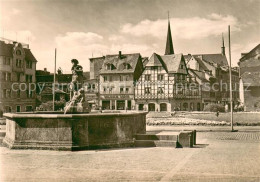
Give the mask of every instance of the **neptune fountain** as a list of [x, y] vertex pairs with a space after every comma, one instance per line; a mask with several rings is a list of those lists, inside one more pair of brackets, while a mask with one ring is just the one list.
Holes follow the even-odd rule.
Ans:
[[76, 59], [72, 59], [72, 80], [71, 84], [74, 89], [71, 94], [71, 99], [66, 105], [63, 112], [58, 111], [44, 112], [5, 113], [4, 116], [6, 119], [6, 135], [3, 141], [4, 145], [12, 149], [38, 149], [61, 150], [73, 150], [92, 149], [118, 147], [128, 147], [134, 145], [134, 136], [137, 134], [145, 134], [146, 130], [146, 112], [142, 112], [134, 111], [130, 112], [116, 111], [118, 112], [94, 113], [90, 112], [85, 96], [84, 88], [82, 87], [83, 79], [83, 70]]

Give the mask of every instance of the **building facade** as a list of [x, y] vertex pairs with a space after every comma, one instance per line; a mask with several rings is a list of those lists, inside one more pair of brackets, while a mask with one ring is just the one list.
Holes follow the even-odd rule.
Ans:
[[[196, 77], [196, 80], [200, 83], [201, 87], [202, 102], [203, 106], [212, 103], [220, 103], [224, 105], [230, 105], [230, 84], [229, 67], [227, 59], [225, 53], [225, 49], [224, 40], [222, 36], [222, 42], [221, 53], [217, 54], [206, 54], [186, 55], [185, 58], [186, 62], [189, 72], [192, 76]], [[232, 76], [232, 85], [233, 105], [239, 104], [239, 73], [237, 68], [231, 68]]]
[[120, 50], [119, 55], [108, 55], [104, 57], [104, 61], [101, 69], [99, 73], [99, 92], [100, 94], [99, 99], [99, 103], [103, 110], [134, 110], [135, 108], [134, 88], [134, 84], [142, 73], [143, 69], [143, 65], [142, 61], [143, 59], [139, 53], [135, 54], [122, 54]]
[[31, 111], [35, 109], [36, 99], [36, 93], [35, 95], [36, 85], [35, 75], [36, 65], [37, 61], [29, 48], [29, 45], [27, 45], [12, 41], [8, 40], [8, 42], [0, 40], [0, 74], [1, 78], [0, 89], [1, 94], [0, 109], [3, 112], [20, 112]]
[[157, 111], [169, 111], [182, 110], [189, 111], [200, 110], [201, 106], [201, 98], [199, 90], [199, 86], [189, 74], [186, 65], [185, 60], [182, 54], [177, 54], [165, 55], [161, 56], [155, 53], [149, 58], [149, 59], [145, 66], [144, 71], [141, 76], [138, 80], [135, 85], [135, 91], [136, 107], [138, 110]]
[[251, 52], [241, 54], [242, 56], [239, 61], [240, 79], [240, 99], [241, 101], [244, 105], [244, 110], [247, 111], [260, 111], [260, 59], [260, 44], [258, 44], [255, 48], [250, 51]]

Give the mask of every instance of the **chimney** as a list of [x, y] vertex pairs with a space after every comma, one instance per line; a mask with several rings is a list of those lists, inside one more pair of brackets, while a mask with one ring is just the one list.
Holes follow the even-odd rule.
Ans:
[[47, 68], [44, 68], [44, 72], [47, 72]]
[[123, 52], [119, 51], [119, 55], [118, 58], [121, 59], [122, 57], [122, 53]]

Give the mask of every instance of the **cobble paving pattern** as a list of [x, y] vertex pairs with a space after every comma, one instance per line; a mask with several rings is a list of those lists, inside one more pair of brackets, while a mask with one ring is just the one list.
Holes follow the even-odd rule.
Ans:
[[256, 141], [260, 141], [260, 132], [200, 132], [199, 134], [198, 132], [198, 137], [206, 138], [210, 139], [225, 140], [239, 140]]
[[[206, 181], [260, 181], [260, 134], [259, 130], [249, 131], [228, 132], [226, 131], [209, 131], [197, 132], [197, 145], [192, 148], [138, 148], [116, 149], [71, 152], [65, 151], [10, 150], [4, 147], [0, 147], [0, 181], [49, 181], [127, 181]], [[160, 127], [154, 131], [159, 132]], [[165, 128], [170, 132], [169, 128]]]

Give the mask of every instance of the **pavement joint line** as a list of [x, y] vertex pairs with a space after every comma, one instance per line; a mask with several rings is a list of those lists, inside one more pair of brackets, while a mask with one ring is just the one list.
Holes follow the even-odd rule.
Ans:
[[[188, 161], [194, 154], [199, 152], [204, 148], [200, 148], [197, 150], [195, 149], [186, 156], [185, 156], [183, 160], [176, 165], [173, 169], [164, 176], [162, 177], [160, 181], [171, 181], [171, 180], [177, 173]], [[207, 140], [208, 139], [204, 139], [199, 141], [202, 143], [205, 143]]]

